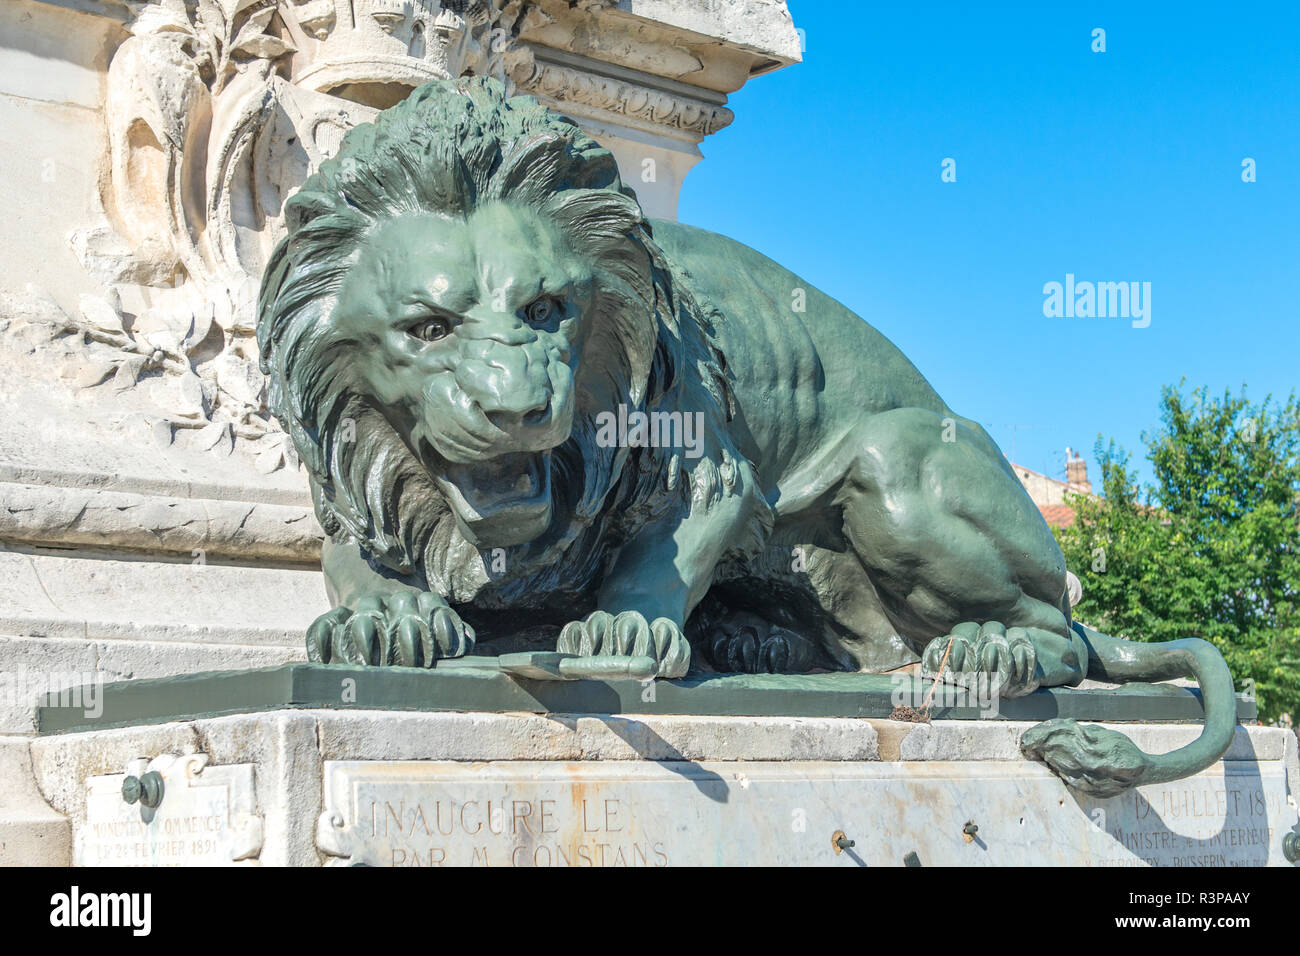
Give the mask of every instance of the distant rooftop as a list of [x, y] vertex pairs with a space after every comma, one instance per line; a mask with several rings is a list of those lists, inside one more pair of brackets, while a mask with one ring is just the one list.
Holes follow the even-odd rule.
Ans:
[[1013, 469], [1049, 525], [1060, 528], [1070, 527], [1075, 519], [1075, 510], [1065, 503], [1066, 492], [1090, 494], [1093, 489], [1087, 475], [1086, 462], [1080, 457], [1071, 455], [1067, 458], [1066, 467], [1067, 480], [1063, 481], [1040, 473], [1022, 465], [1011, 463]]

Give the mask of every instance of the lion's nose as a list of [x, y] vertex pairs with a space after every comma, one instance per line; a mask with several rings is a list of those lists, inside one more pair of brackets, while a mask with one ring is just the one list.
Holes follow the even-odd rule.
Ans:
[[480, 402], [480, 407], [489, 420], [497, 427], [507, 431], [522, 426], [529, 426], [540, 424], [546, 417], [550, 403], [548, 396], [542, 395], [534, 399], [514, 398], [508, 401], [494, 402]]
[[506, 428], [524, 423], [532, 416], [543, 416], [551, 400], [544, 375], [538, 375], [524, 363], [507, 362], [481, 365], [471, 374], [466, 374], [464, 369], [459, 370], [458, 381], [467, 395], [494, 424]]
[[535, 345], [511, 346], [489, 340], [479, 339], [460, 342], [461, 360], [454, 371], [456, 381], [466, 398], [472, 401], [493, 426], [524, 445], [540, 441], [552, 416], [553, 395], [546, 352]]
[[550, 389], [544, 359], [536, 362], [526, 347], [508, 346], [482, 340], [462, 344], [463, 357], [456, 370], [457, 382], [465, 393], [497, 427], [507, 430], [543, 418], [550, 403]]

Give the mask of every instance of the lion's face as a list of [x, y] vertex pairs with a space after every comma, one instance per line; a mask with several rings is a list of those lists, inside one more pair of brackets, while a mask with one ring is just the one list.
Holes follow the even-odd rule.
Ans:
[[341, 358], [439, 485], [466, 539], [481, 547], [511, 546], [535, 539], [551, 522], [550, 451], [570, 437], [578, 396], [578, 372], [596, 293], [594, 269], [574, 249], [560, 228], [526, 207], [497, 202], [478, 207], [466, 220], [419, 212], [396, 217], [376, 228], [344, 280], [328, 322], [359, 348]]

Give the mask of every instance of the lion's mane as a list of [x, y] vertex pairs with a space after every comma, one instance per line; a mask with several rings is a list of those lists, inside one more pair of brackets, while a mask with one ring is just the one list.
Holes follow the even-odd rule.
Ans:
[[[713, 434], [724, 435], [733, 408], [723, 359], [709, 341], [709, 321], [655, 243], [633, 192], [620, 181], [614, 157], [568, 119], [550, 112], [531, 97], [508, 98], [497, 80], [466, 79], [425, 84], [401, 103], [347, 134], [338, 152], [285, 204], [286, 235], [271, 255], [260, 291], [258, 339], [273, 412], [290, 435], [310, 476], [317, 515], [328, 535], [358, 540], [374, 561], [401, 574], [419, 577], [455, 602], [472, 600], [506, 608], [543, 593], [562, 603], [597, 581], [612, 546], [677, 501], [703, 507], [734, 490], [736, 454], [730, 446], [690, 468], [661, 449], [599, 447], [594, 416], [623, 402], [630, 410], [672, 406], [680, 389], [702, 389]], [[387, 220], [412, 212], [464, 216], [493, 199], [525, 204], [552, 218], [597, 265], [600, 291], [576, 384], [579, 402], [571, 437], [551, 455], [556, 517], [544, 538], [511, 549], [505, 575], [494, 575], [484, 557], [462, 539], [423, 461], [407, 446], [348, 368], [349, 343], [328, 321], [344, 279], [372, 230]]]

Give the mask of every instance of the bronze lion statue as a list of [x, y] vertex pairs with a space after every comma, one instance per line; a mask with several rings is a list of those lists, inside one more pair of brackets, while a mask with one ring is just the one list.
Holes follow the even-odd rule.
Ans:
[[610, 155], [571, 121], [488, 80], [433, 82], [346, 136], [340, 150], [286, 204], [287, 235], [270, 258], [261, 289], [258, 339], [274, 412], [292, 437], [310, 477], [317, 512], [328, 537], [322, 560], [333, 608], [309, 628], [308, 653], [314, 661], [426, 667], [487, 641], [547, 627], [557, 650], [590, 658], [650, 658], [658, 677], [683, 677], [695, 660], [720, 671], [882, 670], [921, 658], [924, 672], [959, 683], [988, 678], [1003, 697], [1098, 677], [1115, 681], [1198, 675], [1205, 692], [1208, 731], [1181, 752], [1152, 758], [1115, 732], [1054, 720], [1025, 735], [1025, 744], [1076, 785], [1100, 794], [1184, 774], [1218, 759], [1231, 737], [1236, 705], [1223, 659], [1202, 640], [1150, 646], [1112, 639], [1071, 622], [1064, 559], [1041, 515], [984, 429], [950, 409], [902, 353], [860, 317], [747, 246], [697, 228], [646, 219]]

